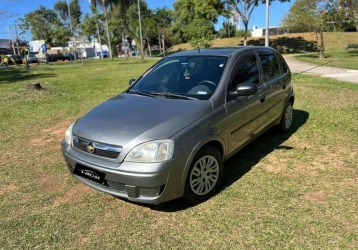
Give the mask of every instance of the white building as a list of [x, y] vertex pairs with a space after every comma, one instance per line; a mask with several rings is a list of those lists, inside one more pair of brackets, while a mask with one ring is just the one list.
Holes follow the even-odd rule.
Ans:
[[76, 46], [77, 51], [81, 53], [84, 58], [91, 57], [100, 57], [101, 55], [101, 46], [104, 57], [107, 57], [109, 52], [108, 53], [109, 50], [107, 45], [100, 45], [97, 41], [93, 40], [92, 41], [86, 40], [74, 40], [74, 39], [66, 43], [69, 48], [73, 48], [75, 44]]
[[[287, 34], [289, 33], [288, 30], [284, 30], [279, 26], [275, 26], [273, 27], [269, 27], [269, 34], [270, 36], [277, 35]], [[266, 35], [266, 28], [257, 28], [257, 26], [253, 26], [253, 29], [251, 33], [252, 37], [265, 37]]]
[[234, 10], [231, 10], [231, 12], [230, 23], [235, 26], [236, 30], [240, 30], [241, 29], [240, 26], [241, 19], [239, 14]]
[[0, 39], [0, 55], [5, 54], [11, 54], [13, 53], [12, 44], [11, 46], [11, 41], [8, 39]]

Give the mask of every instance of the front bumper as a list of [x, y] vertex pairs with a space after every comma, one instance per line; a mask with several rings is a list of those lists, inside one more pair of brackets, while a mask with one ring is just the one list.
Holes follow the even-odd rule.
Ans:
[[[116, 163], [104, 160], [99, 158], [86, 155], [74, 149], [64, 141], [62, 143], [62, 153], [68, 168], [73, 176], [85, 184], [91, 187], [114, 196], [124, 198], [134, 202], [153, 204], [161, 203], [167, 201], [180, 197], [180, 188], [183, 184], [182, 181], [183, 172], [190, 153], [185, 154], [166, 162], [158, 163], [140, 163], [126, 162]], [[97, 181], [81, 174], [77, 170], [81, 168], [92, 170], [104, 176], [103, 180]]]

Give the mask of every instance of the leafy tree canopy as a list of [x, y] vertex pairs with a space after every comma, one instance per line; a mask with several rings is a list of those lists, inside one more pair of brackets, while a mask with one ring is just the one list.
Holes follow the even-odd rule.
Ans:
[[347, 23], [348, 21], [350, 25], [354, 26], [357, 31], [358, 31], [358, 0], [338, 0], [338, 6], [340, 11], [344, 14], [345, 20]]
[[52, 45], [56, 43], [62, 43], [68, 41], [71, 35], [68, 29], [64, 29], [63, 25], [58, 17], [56, 12], [54, 10], [46, 9], [44, 6], [40, 5], [39, 9], [34, 11], [27, 14], [22, 18], [20, 20], [21, 23], [19, 27], [24, 32], [30, 30], [32, 34], [34, 40], [39, 40], [44, 39], [48, 43]]
[[[72, 0], [69, 5], [68, 5], [66, 0], [58, 0], [54, 6], [54, 8], [58, 13], [63, 22], [75, 29], [78, 25], [80, 22], [81, 16], [82, 14], [80, 6], [78, 0]], [[70, 13], [71, 17], [68, 17]]]
[[[228, 7], [228, 12], [234, 11], [235, 12], [239, 15], [244, 25], [245, 30], [244, 37], [244, 44], [246, 47], [247, 40], [248, 24], [252, 14], [255, 8], [256, 7], [260, 4], [265, 4], [267, 0], [224, 0], [224, 1]], [[290, 0], [277, 0], [281, 2], [290, 2]], [[276, 0], [269, 0], [270, 5], [271, 3]]]
[[188, 41], [192, 40], [191, 44], [194, 46], [198, 46], [202, 45], [205, 47], [209, 47], [211, 43], [203, 42], [207, 40], [210, 41], [213, 39], [213, 34], [215, 30], [213, 25], [218, 21], [218, 16], [224, 13], [224, 3], [220, 0], [177, 0], [174, 4], [175, 17], [176, 21], [173, 27], [173, 32], [179, 34], [183, 37], [184, 41]]
[[9, 13], [10, 3], [19, 3], [25, 1], [23, 0], [0, 0], [0, 19], [1, 19], [10, 15]]
[[327, 4], [326, 0], [297, 0], [294, 4], [290, 9], [288, 13], [283, 20], [282, 23], [283, 27], [292, 28], [315, 33], [317, 38], [319, 56], [324, 59], [324, 52], [325, 50], [324, 45], [323, 32], [325, 29], [326, 22]]

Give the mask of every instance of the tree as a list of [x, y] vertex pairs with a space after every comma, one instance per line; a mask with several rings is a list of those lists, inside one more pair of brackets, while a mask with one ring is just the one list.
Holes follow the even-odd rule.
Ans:
[[173, 31], [178, 32], [182, 35], [184, 41], [189, 41], [195, 47], [199, 46], [202, 47], [211, 47], [211, 41], [213, 38], [213, 34], [215, 30], [214, 25], [217, 21], [219, 15], [223, 14], [224, 8], [224, 3], [220, 0], [178, 0], [173, 4], [174, 8], [176, 21], [173, 28]]
[[[173, 11], [165, 7], [163, 8], [157, 8], [154, 12], [155, 17], [156, 21], [157, 30], [159, 47], [160, 49], [163, 48], [163, 53], [164, 55], [165, 47], [164, 49], [166, 43], [167, 45], [169, 40], [169, 44], [171, 44], [173, 40], [173, 38], [170, 34], [170, 27], [171, 27], [174, 20], [173, 15], [174, 15]], [[164, 39], [160, 38], [164, 36]]]
[[[225, 0], [225, 4], [226, 3], [228, 7], [228, 11], [232, 11], [237, 13], [241, 18], [242, 21], [244, 25], [244, 29], [245, 33], [244, 38], [244, 46], [248, 45], [247, 44], [247, 40], [248, 24], [252, 14], [256, 6], [257, 7], [261, 2], [262, 4], [266, 3], [266, 0]], [[281, 2], [290, 2], [290, 0], [278, 0]], [[276, 0], [269, 0], [270, 4]]]
[[143, 38], [144, 40], [145, 38], [148, 49], [149, 56], [151, 56], [151, 38], [156, 35], [157, 31], [156, 22], [155, 16], [152, 14], [151, 16], [143, 20], [142, 25]]
[[327, 4], [325, 0], [296, 0], [296, 1], [282, 21], [282, 25], [287, 28], [292, 28], [312, 32], [316, 34], [318, 52], [320, 58], [324, 58], [325, 54], [324, 38], [323, 33], [326, 23], [325, 17], [326, 9]]
[[[138, 7], [137, 3], [133, 3], [128, 9], [127, 11], [128, 25], [128, 33], [135, 41], [139, 52], [140, 50], [142, 59], [144, 55], [142, 53], [140, 35], [139, 24]], [[152, 22], [148, 20], [152, 17], [152, 12], [148, 7], [147, 3], [145, 1], [141, 0], [139, 1], [140, 5], [140, 10], [142, 26], [142, 33], [145, 29], [145, 25], [151, 25]], [[150, 30], [153, 31], [153, 29], [147, 29], [147, 34]]]
[[224, 21], [223, 26], [219, 31], [218, 34], [220, 38], [224, 38], [235, 37], [236, 35], [236, 26], [230, 22], [225, 22]]
[[17, 3], [25, 1], [23, 0], [0, 0], [0, 4], [2, 2], [4, 2], [4, 6], [3, 4], [0, 8], [0, 19], [7, 16], [9, 12], [9, 7], [10, 9], [9, 5], [6, 4], [9, 3]]
[[118, 44], [122, 43], [125, 36], [129, 34], [130, 27], [129, 23], [130, 21], [128, 15], [128, 10], [131, 5], [133, 5], [137, 6], [137, 1], [135, 0], [123, 0], [114, 2], [113, 3], [109, 11], [109, 17], [110, 15], [109, 23], [109, 27], [112, 34], [113, 34], [112, 39], [114, 44]]
[[358, 32], [358, 0], [338, 0], [338, 5], [341, 11], [343, 12], [345, 16], [345, 20], [354, 26]]
[[111, 6], [113, 2], [114, 1], [108, 0], [96, 0], [101, 4], [105, 20], [106, 26], [107, 35], [107, 39], [109, 51], [109, 54], [112, 61], [113, 59], [113, 57], [111, 45], [111, 38], [109, 26], [109, 21], [108, 12], [107, 8]]
[[46, 43], [48, 43], [52, 45], [56, 43], [63, 43], [68, 41], [71, 35], [68, 29], [65, 28], [58, 17], [56, 12], [54, 10], [46, 9], [44, 6], [40, 5], [39, 9], [34, 11], [27, 14], [22, 18], [20, 20], [21, 24], [19, 25], [20, 29], [24, 32], [30, 30], [32, 34], [33, 39], [38, 40], [44, 39]]
[[80, 23], [81, 16], [82, 14], [78, 0], [72, 0], [68, 6], [67, 1], [63, 0], [58, 0], [54, 6], [54, 8], [57, 12], [64, 23], [65, 23], [74, 30], [75, 30]]
[[103, 53], [101, 38], [101, 36], [99, 26], [99, 21], [98, 21], [100, 18], [97, 8], [97, 0], [89, 0], [89, 1], [91, 5], [91, 12], [93, 13], [95, 22], [96, 24], [97, 33], [99, 45], [100, 45], [101, 59], [104, 60]]

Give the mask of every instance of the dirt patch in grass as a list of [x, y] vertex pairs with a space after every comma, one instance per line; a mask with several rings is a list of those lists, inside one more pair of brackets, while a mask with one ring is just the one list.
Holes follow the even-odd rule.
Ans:
[[79, 238], [79, 240], [78, 240], [80, 244], [85, 244], [89, 242], [90, 241], [90, 237], [81, 237], [83, 238]]
[[335, 168], [339, 170], [346, 171], [350, 171], [354, 170], [350, 168], [342, 161], [338, 161], [332, 166]]
[[18, 190], [18, 187], [12, 184], [8, 185], [2, 186], [0, 186], [0, 195], [4, 195], [15, 192]]
[[287, 165], [287, 160], [285, 159], [278, 159], [277, 157], [270, 155], [268, 155], [267, 158], [269, 162], [270, 163], [266, 165], [265, 164], [264, 169], [269, 172], [276, 173], [276, 174], [281, 172], [285, 170]]
[[41, 158], [41, 162], [45, 165], [45, 164], [47, 165], [51, 165], [49, 166], [57, 164], [59, 162], [63, 163], [62, 159], [63, 161], [62, 156], [61, 158], [59, 151], [60, 153], [60, 143], [56, 148], [57, 152], [51, 155], [45, 156]]
[[63, 197], [59, 198], [57, 198], [54, 202], [52, 206], [52, 208], [56, 208], [66, 203], [76, 204], [79, 206], [83, 205], [82, 203], [82, 199], [85, 195], [90, 193], [94, 191], [94, 190], [89, 187], [79, 183], [66, 192]]
[[71, 123], [70, 119], [65, 121], [61, 122], [52, 127], [48, 128], [42, 130], [41, 136], [30, 140], [30, 144], [37, 147], [46, 147], [53, 142], [58, 142], [58, 145], [53, 148], [54, 149], [59, 149], [61, 140], [62, 140], [65, 134], [66, 130], [70, 124]]
[[5, 166], [11, 164], [9, 163], [14, 163], [15, 160], [16, 162], [16, 160], [15, 156], [8, 154], [0, 154], [0, 166], [4, 167]]
[[55, 179], [53, 175], [52, 175], [46, 174], [48, 175], [45, 175], [40, 178], [39, 179], [39, 183], [41, 190], [42, 190], [48, 193], [51, 192], [60, 192], [64, 190], [66, 186], [58, 180]]
[[314, 193], [309, 193], [304, 196], [306, 200], [308, 200], [313, 204], [321, 204], [325, 203], [326, 199], [326, 195], [324, 193], [320, 192], [312, 192]]

